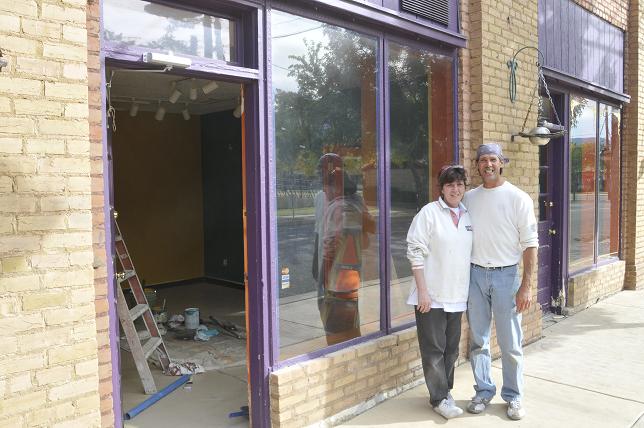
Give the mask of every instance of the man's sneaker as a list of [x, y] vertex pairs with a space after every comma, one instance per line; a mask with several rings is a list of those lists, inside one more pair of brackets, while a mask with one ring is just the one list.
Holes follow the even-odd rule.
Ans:
[[475, 395], [467, 406], [467, 410], [469, 413], [478, 414], [483, 412], [486, 408], [489, 403], [490, 403], [491, 399], [485, 399], [481, 397], [476, 396]]
[[434, 411], [435, 411], [446, 419], [450, 419], [459, 416], [463, 413], [462, 409], [450, 403], [447, 398], [442, 400], [438, 406], [434, 407]]
[[526, 414], [525, 410], [522, 406], [521, 401], [517, 399], [508, 402], [507, 415], [511, 420], [519, 420], [523, 418]]

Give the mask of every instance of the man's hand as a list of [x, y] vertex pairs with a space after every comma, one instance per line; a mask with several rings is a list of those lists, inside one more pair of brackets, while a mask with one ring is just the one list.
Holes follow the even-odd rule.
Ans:
[[417, 290], [418, 296], [418, 303], [417, 307], [418, 311], [422, 313], [426, 313], [430, 311], [431, 309], [431, 299], [428, 292], [425, 287], [421, 290], [419, 289]]
[[517, 312], [520, 313], [528, 309], [531, 305], [532, 301], [532, 297], [531, 288], [529, 284], [522, 284], [516, 294], [516, 302]]

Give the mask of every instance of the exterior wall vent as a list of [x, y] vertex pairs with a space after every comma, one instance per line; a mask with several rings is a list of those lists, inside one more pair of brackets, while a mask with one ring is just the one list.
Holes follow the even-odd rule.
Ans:
[[412, 13], [439, 23], [445, 25], [449, 25], [449, 0], [400, 0], [400, 6], [401, 10]]

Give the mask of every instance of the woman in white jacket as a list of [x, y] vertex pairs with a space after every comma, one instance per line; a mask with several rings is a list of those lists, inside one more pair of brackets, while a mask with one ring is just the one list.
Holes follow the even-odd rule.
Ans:
[[464, 168], [459, 165], [444, 166], [438, 174], [440, 198], [428, 204], [414, 217], [407, 236], [407, 256], [411, 263], [414, 281], [407, 303], [415, 306], [417, 332], [425, 379], [433, 409], [447, 419], [459, 416], [463, 412], [455, 403], [449, 391], [453, 388], [455, 362], [458, 357], [462, 315], [467, 306], [472, 238], [472, 228], [468, 212], [461, 202], [468, 182]]

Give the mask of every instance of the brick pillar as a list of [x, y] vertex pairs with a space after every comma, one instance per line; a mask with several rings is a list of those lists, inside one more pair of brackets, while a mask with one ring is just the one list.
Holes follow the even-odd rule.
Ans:
[[644, 37], [643, 29], [644, 25], [644, 4], [638, 0], [633, 0], [630, 4], [628, 19], [628, 30], [626, 34], [626, 48], [625, 79], [626, 91], [631, 97], [630, 103], [624, 106], [622, 145], [623, 143], [623, 177], [622, 206], [623, 212], [622, 221], [623, 255], [626, 262], [625, 282], [624, 289], [634, 289], [644, 287], [644, 175], [642, 171], [644, 160]]
[[[460, 55], [462, 80], [460, 113], [461, 117], [460, 134], [462, 138], [463, 160], [469, 162], [473, 187], [481, 182], [474, 161], [476, 149], [482, 142], [496, 142], [501, 144], [506, 155], [512, 160], [503, 173], [508, 180], [529, 194], [537, 205], [538, 197], [538, 148], [525, 139], [519, 138], [511, 142], [511, 134], [520, 132], [536, 84], [537, 74], [535, 64], [538, 53], [533, 49], [525, 49], [517, 58], [519, 64], [516, 75], [517, 87], [517, 100], [513, 105], [509, 98], [509, 70], [507, 62], [517, 50], [525, 46], [538, 46], [537, 29], [537, 0], [522, 2], [507, 0], [472, 0], [463, 6], [463, 29], [469, 37], [468, 50]], [[523, 317], [525, 342], [532, 342], [541, 336], [541, 312], [536, 302], [536, 276], [535, 274], [533, 288], [534, 305]], [[531, 128], [536, 124], [537, 105], [535, 100], [526, 127]]]
[[88, 109], [86, 1], [47, 2], [40, 0], [1, 0], [0, 5], [0, 45], [10, 65], [0, 72], [0, 426], [15, 427], [40, 426], [69, 426], [98, 427], [100, 422], [94, 279], [93, 261]]

